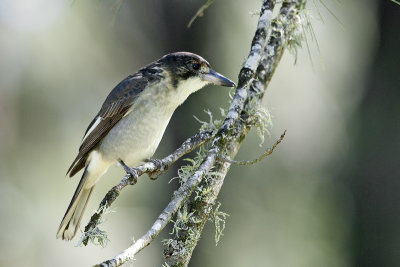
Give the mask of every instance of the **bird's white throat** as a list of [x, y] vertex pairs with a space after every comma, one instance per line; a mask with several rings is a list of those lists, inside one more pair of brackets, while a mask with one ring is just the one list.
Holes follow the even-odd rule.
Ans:
[[203, 80], [198, 77], [194, 77], [184, 80], [180, 81], [177, 86], [175, 90], [173, 90], [175, 95], [171, 97], [174, 97], [178, 106], [182, 104], [188, 97], [191, 94], [197, 91], [203, 87], [208, 84], [208, 82]]

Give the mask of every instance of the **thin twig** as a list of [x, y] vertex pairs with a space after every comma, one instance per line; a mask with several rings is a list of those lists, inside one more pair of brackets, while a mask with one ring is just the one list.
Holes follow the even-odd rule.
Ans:
[[400, 5], [400, 2], [397, 0], [390, 0], [396, 4]]
[[204, 11], [215, 1], [213, 0], [207, 0], [207, 2], [199, 8], [195, 15], [192, 17], [187, 26], [187, 28], [190, 28], [192, 24], [197, 18], [198, 17], [200, 17], [204, 15]]
[[271, 148], [269, 148], [259, 157], [253, 160], [243, 161], [238, 161], [232, 160], [223, 155], [219, 154], [217, 156], [218, 160], [219, 160], [233, 164], [238, 165], [250, 165], [258, 163], [266, 157], [273, 153], [274, 149], [279, 145], [285, 136], [286, 132], [286, 130], [285, 130], [280, 137], [274, 144]]

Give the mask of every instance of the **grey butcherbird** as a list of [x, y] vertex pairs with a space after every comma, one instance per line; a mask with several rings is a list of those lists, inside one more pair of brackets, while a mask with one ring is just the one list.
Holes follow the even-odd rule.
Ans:
[[188, 96], [208, 84], [234, 87], [235, 83], [211, 69], [209, 63], [201, 57], [195, 54], [186, 52], [169, 53], [120, 82], [110, 93], [103, 104], [99, 112], [87, 128], [79, 149], [79, 153], [66, 173], [71, 177], [84, 167], [84, 172], [60, 225], [56, 236], [65, 240], [71, 240], [75, 235], [87, 203], [96, 183], [112, 164], [119, 162], [131, 166], [136, 166], [153, 155], [161, 139], [171, 117], [176, 108], [184, 102]]

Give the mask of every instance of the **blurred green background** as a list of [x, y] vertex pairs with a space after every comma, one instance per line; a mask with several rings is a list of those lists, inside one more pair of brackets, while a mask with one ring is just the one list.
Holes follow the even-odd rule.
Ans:
[[[264, 103], [273, 116], [274, 127], [262, 148], [255, 132], [248, 136], [237, 158], [243, 160], [255, 158], [287, 128], [286, 138], [274, 153], [260, 164], [243, 167], [232, 166], [220, 195], [221, 210], [230, 214], [221, 242], [215, 248], [213, 223], [208, 223], [189, 266], [400, 266], [400, 166], [399, 161], [400, 137], [400, 7], [389, 0], [363, 0], [341, 1], [325, 0], [326, 4], [338, 18], [343, 26], [316, 0], [308, 4], [319, 47], [309, 39], [311, 61], [305, 45], [299, 52], [297, 65], [290, 53], [286, 52], [269, 87]], [[217, 71], [235, 80], [242, 63], [247, 56], [258, 17], [250, 14], [260, 9], [261, 0], [239, 1], [218, 0], [187, 30], [186, 25], [204, 1], [153, 0], [145, 1], [124, 1], [117, 16], [118, 1], [103, 1], [35, 0], [25, 1], [1, 0], [0, 6], [0, 266], [88, 266], [114, 256], [146, 231], [169, 200], [177, 184], [168, 182], [176, 173], [176, 166], [155, 182], [142, 177], [136, 186], [125, 189], [114, 205], [116, 212], [108, 215], [101, 228], [108, 231], [111, 242], [107, 247], [75, 247], [78, 238], [69, 243], [55, 239], [56, 231], [80, 177], [66, 178], [64, 173], [75, 156], [84, 132], [110, 90], [121, 80], [141, 67], [169, 52], [190, 51], [204, 56]], [[189, 98], [175, 113], [155, 157], [166, 156], [186, 138], [196, 132], [199, 126], [192, 115], [204, 120], [209, 119], [203, 110], [210, 109], [218, 117], [220, 107], [227, 108], [229, 88], [207, 87]], [[113, 167], [98, 184], [83, 219], [83, 225], [108, 189], [123, 177], [122, 168]], [[163, 263], [161, 240], [169, 235], [167, 228], [162, 235], [136, 257], [135, 266], [159, 266]]]

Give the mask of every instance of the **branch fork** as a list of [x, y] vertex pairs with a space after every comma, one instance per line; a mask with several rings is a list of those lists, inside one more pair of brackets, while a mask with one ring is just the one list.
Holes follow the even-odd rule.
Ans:
[[[133, 169], [125, 168], [127, 174], [121, 182], [109, 191], [101, 203], [98, 210], [92, 217], [85, 229], [85, 233], [96, 228], [104, 208], [109, 206], [116, 198], [124, 187], [130, 183], [130, 179], [136, 179], [144, 173], [149, 173], [161, 171], [174, 163], [177, 159], [206, 142], [211, 140], [210, 147], [202, 162], [190, 176], [174, 193], [172, 199], [164, 209], [147, 232], [129, 247], [113, 258], [97, 265], [104, 267], [119, 266], [135, 257], [135, 255], [152, 242], [173, 217], [176, 212], [184, 205], [189, 208], [188, 213], [196, 212], [196, 221], [191, 224], [194, 235], [188, 236], [183, 232], [177, 233], [169, 243], [179, 242], [180, 246], [176, 247], [166, 246], [164, 255], [168, 266], [187, 266], [198, 240], [192, 238], [200, 236], [206, 221], [209, 220], [212, 209], [223, 183], [224, 179], [231, 164], [237, 164], [244, 165], [256, 163], [272, 153], [277, 145], [283, 140], [286, 130], [274, 145], [256, 160], [243, 162], [231, 160], [235, 157], [243, 140], [249, 131], [252, 125], [248, 123], [249, 111], [255, 105], [259, 105], [275, 70], [283, 54], [293, 30], [298, 26], [294, 20], [296, 16], [304, 7], [306, 0], [283, 0], [279, 13], [274, 20], [272, 16], [276, 0], [263, 0], [257, 28], [251, 46], [249, 56], [240, 72], [238, 86], [225, 119], [222, 125], [217, 132], [201, 132], [185, 141], [175, 152], [158, 162], [149, 161]], [[206, 184], [208, 192], [202, 199], [190, 198], [194, 190], [202, 181], [204, 176], [211, 173], [218, 173]], [[293, 27], [278, 27], [282, 24]]]

